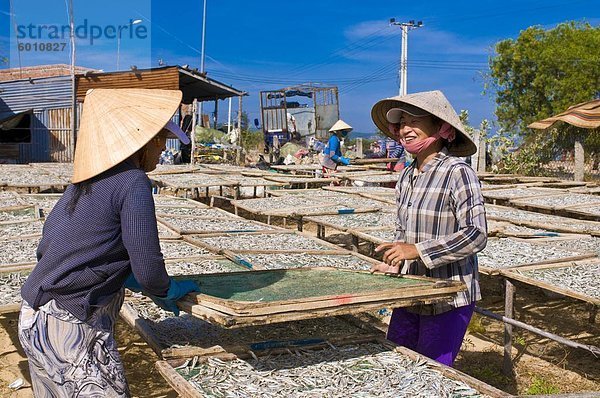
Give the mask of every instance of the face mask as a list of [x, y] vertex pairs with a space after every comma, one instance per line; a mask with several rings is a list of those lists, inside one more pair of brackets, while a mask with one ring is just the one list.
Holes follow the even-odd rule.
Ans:
[[401, 139], [400, 141], [404, 148], [410, 153], [414, 155], [418, 154], [429, 147], [434, 143], [441, 138], [445, 138], [448, 142], [452, 142], [455, 138], [455, 131], [453, 127], [448, 123], [444, 122], [437, 133], [432, 136], [427, 138], [423, 140], [416, 141], [412, 141], [408, 143]]

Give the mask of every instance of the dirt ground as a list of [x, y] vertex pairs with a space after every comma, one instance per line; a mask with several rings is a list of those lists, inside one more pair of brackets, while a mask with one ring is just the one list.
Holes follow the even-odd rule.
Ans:
[[[500, 322], [476, 315], [473, 320], [456, 363], [456, 368], [487, 383], [512, 394], [552, 394], [591, 391], [600, 391], [600, 359], [588, 352], [580, 349], [573, 349], [523, 330], [515, 328], [515, 345], [513, 350], [514, 373], [508, 377], [502, 374], [503, 352], [503, 326]], [[534, 326], [584, 344], [600, 346], [600, 320], [589, 323], [589, 308], [580, 302], [562, 297], [545, 295], [541, 290], [518, 284], [515, 305], [517, 319]], [[117, 324], [116, 335], [132, 394], [138, 397], [176, 397], [177, 395], [154, 368], [154, 363], [158, 358], [133, 329], [121, 321]], [[13, 398], [32, 397], [32, 392], [29, 383], [26, 360], [17, 340], [17, 314], [7, 314], [0, 317], [0, 396]], [[503, 283], [497, 278], [481, 276], [484, 300], [478, 305], [499, 314], [503, 312]], [[350, 239], [344, 234], [328, 234], [328, 239], [341, 245], [350, 245]], [[10, 390], [7, 386], [18, 378], [24, 378], [25, 386], [16, 391]], [[305, 232], [314, 233], [313, 228], [309, 225]]]

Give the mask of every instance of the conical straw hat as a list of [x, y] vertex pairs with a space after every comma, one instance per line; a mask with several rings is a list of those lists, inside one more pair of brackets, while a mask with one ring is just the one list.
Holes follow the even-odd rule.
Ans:
[[348, 130], [348, 131], [352, 130], [352, 127], [340, 119], [328, 130], [331, 132], [333, 132], [343, 130]]
[[456, 138], [448, 146], [448, 150], [450, 154], [463, 157], [473, 155], [477, 150], [475, 144], [466, 132], [465, 128], [459, 118], [452, 106], [441, 91], [434, 91], [422, 92], [388, 98], [378, 101], [373, 107], [371, 112], [372, 120], [382, 132], [392, 139], [397, 140], [390, 133], [388, 129], [388, 120], [386, 116], [391, 109], [398, 108], [408, 113], [415, 114], [415, 107], [437, 117], [453, 126], [456, 131]]
[[74, 165], [73, 183], [78, 183], [98, 175], [128, 158], [148, 143], [169, 121], [178, 108], [182, 98], [182, 92], [177, 90], [141, 89], [94, 89], [87, 92], [85, 99], [75, 152]]

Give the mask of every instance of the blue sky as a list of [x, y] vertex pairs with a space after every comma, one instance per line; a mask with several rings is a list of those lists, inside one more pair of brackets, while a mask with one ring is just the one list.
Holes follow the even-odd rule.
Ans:
[[[370, 108], [378, 99], [398, 94], [398, 68], [400, 53], [400, 28], [387, 23], [392, 17], [399, 21], [422, 20], [425, 27], [409, 32], [408, 51], [408, 92], [442, 89], [457, 111], [469, 109], [471, 125], [478, 125], [483, 118], [494, 122], [494, 99], [489, 95], [482, 95], [488, 59], [493, 53], [494, 42], [508, 38], [516, 38], [521, 30], [535, 24], [548, 28], [569, 20], [587, 21], [596, 27], [600, 22], [600, 0], [590, 0], [452, 1], [407, 2], [378, 0], [364, 1], [224, 1], [207, 0], [206, 50], [205, 68], [209, 76], [250, 94], [244, 98], [244, 108], [251, 120], [259, 117], [259, 91], [279, 88], [307, 82], [319, 82], [340, 87], [340, 116], [360, 132], [374, 132], [375, 127], [370, 118]], [[117, 27], [137, 18], [143, 21], [134, 28], [145, 27], [146, 37], [124, 35], [120, 42], [119, 61], [121, 68], [158, 66], [159, 59], [167, 65], [184, 64], [200, 68], [203, 0], [190, 0], [185, 2], [138, 0], [126, 1], [107, 0], [95, 2], [74, 0], [75, 25], [96, 25], [103, 29], [110, 25]], [[13, 0], [13, 11], [17, 25], [63, 25], [69, 23], [65, 0]], [[117, 39], [101, 36], [91, 46], [89, 36], [77, 41], [77, 64], [107, 71], [117, 69]], [[10, 9], [8, 0], [2, 0], [0, 50], [4, 55], [10, 45], [10, 67], [18, 66], [14, 24], [9, 18]], [[69, 51], [21, 51], [21, 65], [53, 63], [69, 63]], [[219, 119], [225, 121], [227, 104], [221, 101]], [[206, 103], [205, 112], [213, 110], [212, 104]]]

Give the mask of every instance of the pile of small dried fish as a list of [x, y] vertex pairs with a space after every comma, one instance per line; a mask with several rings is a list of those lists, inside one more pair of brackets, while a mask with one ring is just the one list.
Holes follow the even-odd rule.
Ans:
[[240, 256], [254, 267], [262, 269], [278, 269], [289, 268], [312, 267], [330, 267], [359, 270], [369, 270], [371, 267], [371, 263], [358, 257], [351, 255], [315, 255], [300, 253], [279, 254], [273, 253], [263, 253], [259, 254], [244, 254]]
[[211, 218], [222, 218], [235, 217], [234, 215], [225, 211], [218, 209], [206, 207], [173, 207], [157, 206], [155, 211], [157, 215], [180, 216], [210, 217]]
[[38, 169], [30, 168], [26, 171], [22, 172], [4, 173], [0, 174], [0, 184], [5, 184], [10, 187], [11, 186], [41, 187], [44, 186], [67, 186], [70, 182], [68, 177], [54, 175], [48, 174]]
[[[558, 229], [574, 230], [579, 230], [582, 232], [600, 232], [600, 223], [578, 220], [565, 217], [550, 215], [528, 211], [501, 206], [496, 206], [486, 205], [486, 215], [491, 218], [496, 218], [512, 222], [517, 224], [522, 223], [543, 223]], [[588, 208], [593, 206], [585, 206]], [[598, 210], [600, 211], [600, 206]]]
[[258, 212], [287, 211], [287, 210], [292, 211], [311, 206], [328, 205], [334, 204], [326, 199], [320, 198], [315, 198], [309, 201], [305, 197], [293, 195], [285, 195], [287, 196], [251, 199], [236, 201], [234, 205], [241, 204], [244, 208], [254, 212]]
[[28, 276], [28, 273], [20, 272], [13, 272], [9, 273], [0, 273], [0, 306], [13, 304], [21, 302], [21, 288]]
[[200, 235], [193, 235], [192, 238], [219, 249], [227, 249], [235, 251], [248, 250], [270, 250], [274, 251], [281, 250], [294, 250], [298, 251], [311, 250], [334, 250], [329, 246], [324, 244], [317, 240], [301, 235], [286, 233], [270, 233], [252, 234], [241, 233], [237, 234], [225, 234], [221, 236], [211, 237], [204, 237]]
[[561, 288], [570, 290], [591, 297], [600, 298], [600, 263], [594, 264], [584, 264], [567, 267], [553, 268], [525, 271], [516, 271], [520, 274]]
[[249, 270], [246, 267], [240, 266], [224, 258], [210, 257], [212, 258], [189, 260], [169, 261], [165, 263], [168, 275], [196, 275], [206, 273], [212, 273], [233, 272]]
[[315, 216], [311, 217], [309, 221], [320, 223], [325, 223], [333, 225], [342, 230], [349, 229], [358, 229], [370, 227], [387, 226], [393, 226], [395, 222], [395, 216], [389, 213], [375, 212], [371, 212], [367, 213], [346, 214], [338, 215]]
[[198, 247], [183, 241], [160, 241], [161, 250], [163, 255], [165, 259], [186, 258], [200, 256], [208, 254], [212, 254], [205, 249]]
[[0, 223], [0, 239], [4, 239], [8, 238], [25, 236], [38, 235], [42, 233], [43, 226], [43, 222], [39, 220], [31, 221], [8, 223]]
[[193, 205], [196, 203], [202, 207], [206, 207], [205, 205], [199, 202], [193, 202], [187, 199], [168, 195], [153, 195], [154, 201], [156, 206], [188, 206]]
[[171, 230], [162, 224], [161, 223], [157, 223], [158, 233], [159, 239], [179, 239], [181, 236], [177, 233], [176, 232]]
[[20, 221], [33, 220], [39, 218], [34, 206], [29, 206], [10, 210], [4, 209], [0, 209], [0, 222], [13, 222]]
[[382, 241], [385, 242], [391, 242], [395, 240], [395, 229], [392, 228], [390, 229], [373, 230], [361, 231], [361, 232], [366, 235], [373, 237], [376, 242]]
[[550, 196], [543, 196], [523, 199], [519, 199], [519, 203], [523, 203], [529, 205], [551, 206], [557, 208], [562, 208], [567, 206], [600, 204], [600, 199], [597, 195], [577, 194], [569, 193], [569, 194]]
[[376, 175], [365, 175], [357, 177], [352, 177], [348, 179], [355, 181], [361, 181], [367, 183], [393, 183], [398, 181], [400, 174], [398, 173], [392, 173], [394, 174]]
[[164, 311], [147, 298], [128, 300], [128, 304], [137, 311], [140, 316], [150, 321], [149, 325], [164, 347], [180, 347], [189, 345], [207, 348], [216, 345], [235, 345], [242, 344], [247, 345], [258, 342], [302, 339], [320, 337], [320, 338], [346, 336], [352, 334], [364, 334], [360, 328], [338, 318], [319, 318], [283, 323], [255, 326], [233, 329], [227, 329], [214, 325], [185, 313], [175, 318], [171, 313]]
[[19, 206], [24, 204], [19, 195], [14, 192], [6, 191], [0, 191], [0, 208], [9, 207]]
[[573, 250], [582, 252], [595, 253], [600, 257], [600, 238], [593, 237], [589, 236], [583, 236], [576, 239], [570, 239], [566, 240], [560, 239], [552, 240], [542, 243], [545, 245], [553, 247], [558, 248], [569, 250]]
[[36, 237], [4, 240], [0, 241], [0, 247], [3, 247], [0, 251], [0, 265], [18, 264], [22, 263], [37, 262], [36, 252], [41, 236]]
[[581, 252], [556, 248], [548, 245], [541, 245], [508, 238], [502, 238], [498, 239], [489, 239], [486, 248], [478, 254], [479, 265], [482, 266], [496, 269], [513, 267], [519, 265], [536, 263], [544, 261], [553, 260], [559, 261], [563, 259], [567, 260], [568, 258], [581, 255]]
[[[553, 194], [549, 188], [533, 188], [525, 187], [523, 188], [514, 188], [492, 189], [487, 189], [482, 190], [482, 194], [485, 198], [492, 199], [511, 199], [546, 195]], [[560, 190], [556, 190], [556, 193], [559, 194], [564, 192]]]
[[175, 228], [182, 233], [193, 231], [193, 233], [234, 232], [268, 230], [276, 229], [276, 227], [240, 218], [234, 218], [232, 214], [232, 218], [211, 218], [205, 217], [201, 218], [193, 217], [174, 217], [162, 216], [161, 219], [162, 220]]
[[200, 392], [212, 397], [247, 397], [251, 396], [272, 397], [433, 397], [467, 397], [480, 396], [478, 391], [463, 382], [451, 379], [443, 375], [421, 358], [414, 360], [385, 346], [375, 343], [364, 343], [354, 345], [328, 348], [320, 350], [307, 350], [297, 349], [290, 353], [268, 356], [244, 361], [239, 359], [224, 361], [217, 358], [210, 358], [205, 362], [197, 363], [193, 366], [180, 367], [176, 370]]
[[160, 184], [176, 188], [185, 188], [190, 189], [198, 187], [235, 185], [236, 183], [215, 175], [196, 173], [189, 173], [185, 174], [168, 174], [151, 176], [151, 179], [160, 183]]

